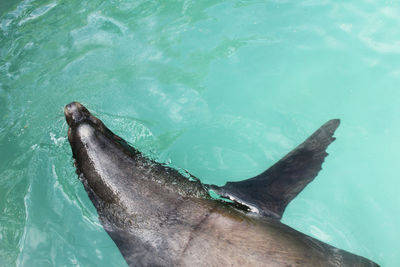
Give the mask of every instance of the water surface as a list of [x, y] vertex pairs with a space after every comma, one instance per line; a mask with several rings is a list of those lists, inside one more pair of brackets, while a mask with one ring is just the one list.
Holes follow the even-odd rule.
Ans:
[[75, 174], [69, 146], [66, 137], [67, 128], [62, 111], [64, 105], [74, 100], [84, 103], [115, 132], [155, 159], [186, 169], [206, 183], [223, 184], [227, 181], [240, 180], [254, 176], [273, 164], [329, 119], [340, 118], [342, 122], [319, 176], [289, 206], [282, 221], [294, 228], [335, 246], [369, 258], [385, 266], [397, 266], [400, 261], [398, 246], [400, 218], [399, 181], [397, 170], [399, 159], [400, 101], [400, 7], [393, 1], [287, 1], [283, 0], [267, 1], [248, 0], [212, 1], [60, 1], [14, 1], [2, 0], [0, 7], [0, 266], [125, 266], [124, 261], [118, 250], [99, 223], [96, 212]]

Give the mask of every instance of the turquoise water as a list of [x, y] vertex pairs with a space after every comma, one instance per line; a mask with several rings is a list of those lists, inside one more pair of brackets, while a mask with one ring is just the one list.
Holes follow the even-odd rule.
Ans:
[[400, 262], [398, 248], [400, 212], [398, 164], [400, 157], [400, 89], [400, 7], [394, 1], [287, 1], [283, 0], [267, 1], [76, 1], [12, 1], [2, 0], [0, 8], [0, 266], [125, 266], [125, 261], [99, 223], [96, 212], [75, 173], [66, 134], [67, 128], [62, 111], [63, 106], [73, 100], [81, 101], [115, 132], [155, 159], [186, 169], [206, 183], [224, 184], [228, 180], [241, 180], [258, 174], [278, 160], [330, 118], [341, 118], [342, 122], [319, 176], [290, 204], [282, 221], [294, 228], [335, 246], [365, 256], [385, 266], [398, 266]]

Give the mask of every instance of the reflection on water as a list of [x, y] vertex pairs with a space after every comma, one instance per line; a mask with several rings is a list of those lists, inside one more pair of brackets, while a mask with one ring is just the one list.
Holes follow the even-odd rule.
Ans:
[[394, 266], [400, 259], [396, 252], [400, 209], [397, 199], [397, 166], [400, 144], [398, 136], [400, 110], [398, 106], [400, 65], [399, 54], [399, 7], [388, 1], [373, 2], [369, 1], [346, 2], [328, 1], [256, 1], [50, 1], [26, 0], [17, 2], [3, 0], [0, 4], [0, 213], [0, 265], [38, 266], [71, 265], [94, 266], [125, 265], [118, 250], [99, 224], [96, 213], [74, 172], [62, 109], [65, 104], [73, 100], [79, 100], [91, 109], [112, 129], [151, 157], [188, 170], [207, 183], [222, 184], [229, 180], [241, 180], [257, 174], [267, 168], [329, 119], [338, 117], [343, 120], [319, 177], [288, 207], [283, 221], [299, 230], [336, 246], [370, 258], [386, 266]]

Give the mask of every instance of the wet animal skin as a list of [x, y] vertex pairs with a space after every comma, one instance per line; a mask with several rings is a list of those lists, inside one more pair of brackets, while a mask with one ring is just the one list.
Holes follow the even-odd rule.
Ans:
[[[295, 230], [279, 221], [287, 205], [310, 182], [316, 177], [327, 154], [326, 149], [334, 140], [333, 134], [339, 125], [339, 120], [330, 120], [308, 138], [269, 169], [255, 177], [238, 182], [228, 182], [225, 186], [205, 185], [198, 178], [188, 179], [176, 170], [149, 159], [112, 132], [97, 118], [78, 102], [73, 102], [65, 106], [64, 113], [69, 126], [68, 135], [78, 175], [97, 211], [102, 225], [118, 247], [129, 266], [379, 266], [365, 258], [331, 246]], [[231, 202], [210, 198], [209, 190], [213, 191]]]

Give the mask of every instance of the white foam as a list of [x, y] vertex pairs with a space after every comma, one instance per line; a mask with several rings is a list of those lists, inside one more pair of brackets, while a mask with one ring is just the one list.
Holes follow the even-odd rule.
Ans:
[[63, 145], [66, 139], [67, 138], [63, 137], [56, 138], [56, 135], [54, 133], [50, 132], [50, 137], [52, 141], [53, 141], [55, 145], [60, 147], [61, 146]]

